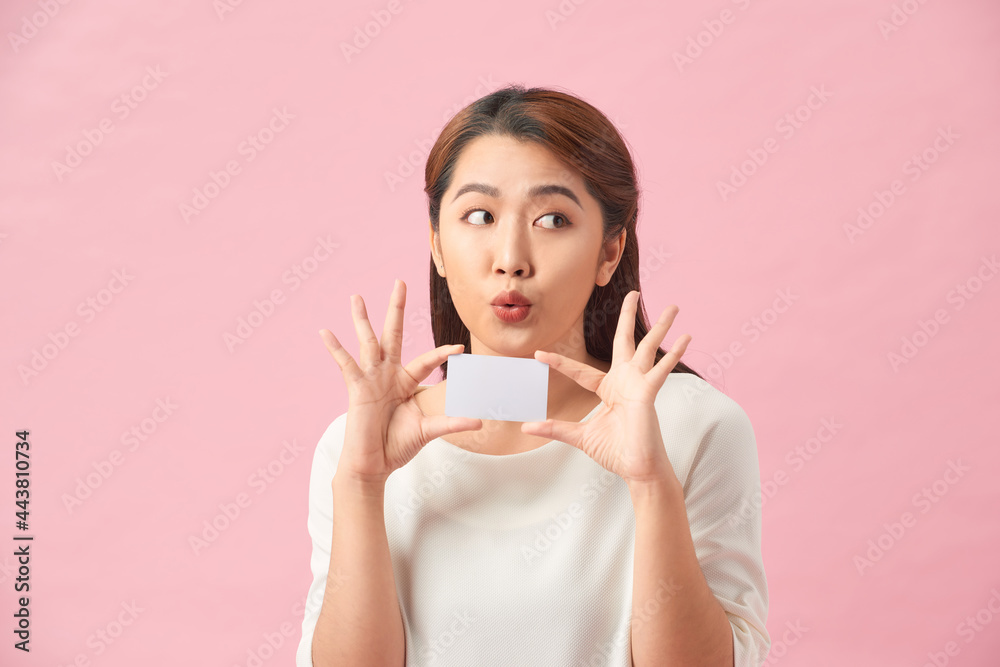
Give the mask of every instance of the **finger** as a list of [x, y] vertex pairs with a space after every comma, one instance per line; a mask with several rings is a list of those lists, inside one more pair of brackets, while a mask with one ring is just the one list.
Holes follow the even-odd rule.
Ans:
[[359, 295], [351, 295], [352, 315], [356, 332], [360, 345], [360, 366], [367, 368], [381, 361], [381, 351], [378, 340], [370, 324], [363, 298]]
[[421, 421], [421, 431], [425, 444], [436, 438], [453, 433], [481, 429], [483, 425], [482, 419], [441, 415], [426, 416]]
[[561, 441], [576, 447], [580, 447], [586, 425], [582, 423], [550, 419], [543, 421], [523, 422], [521, 429], [524, 433]]
[[552, 368], [572, 379], [585, 388], [596, 393], [598, 387], [607, 373], [586, 364], [559, 354], [538, 349], [535, 353], [535, 359], [547, 364]]
[[684, 334], [675, 341], [670, 351], [665, 354], [647, 375], [647, 377], [654, 386], [658, 388], [662, 385], [668, 375], [680, 360], [692, 338], [689, 334]]
[[419, 356], [406, 365], [405, 370], [410, 376], [418, 384], [445, 361], [449, 355], [461, 353], [464, 349], [464, 344], [456, 344], [454, 345], [444, 345], [424, 353]]
[[382, 357], [386, 360], [393, 363], [400, 363], [401, 355], [403, 320], [406, 291], [405, 285], [401, 280], [397, 279], [394, 284], [393, 290], [391, 294], [382, 333], [381, 348]]
[[624, 298], [613, 343], [613, 353], [612, 360], [614, 364], [622, 361], [627, 362], [631, 360], [635, 351], [635, 320], [636, 306], [640, 293], [636, 290], [632, 290]]
[[352, 382], [361, 376], [361, 372], [354, 360], [333, 334], [330, 330], [322, 329], [319, 333], [327, 349], [336, 361], [345, 379]]
[[677, 305], [671, 305], [661, 313], [660, 318], [647, 333], [640, 342], [632, 361], [637, 363], [640, 369], [646, 372], [653, 366], [656, 350], [660, 345], [667, 332], [672, 325], [679, 311]]

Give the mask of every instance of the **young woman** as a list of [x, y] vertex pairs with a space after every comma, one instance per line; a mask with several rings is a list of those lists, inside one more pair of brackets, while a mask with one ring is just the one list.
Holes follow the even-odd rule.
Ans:
[[[379, 341], [360, 295], [351, 295], [352, 314], [360, 348], [358, 363], [327, 329], [319, 332], [348, 385], [348, 409], [331, 423], [316, 447], [310, 481], [308, 527], [313, 543], [310, 587], [296, 665], [322, 667], [370, 665], [760, 666], [768, 652], [766, 580], [761, 556], [760, 483], [754, 432], [743, 409], [679, 361], [691, 337], [679, 336], [668, 353], [659, 347], [679, 310], [670, 305], [650, 328], [640, 300], [637, 229], [638, 191], [634, 164], [622, 137], [601, 112], [574, 96], [548, 89], [508, 86], [472, 103], [449, 121], [429, 154], [425, 175], [430, 217], [430, 294], [435, 348], [402, 366], [401, 347], [406, 285], [396, 280]], [[550, 365], [547, 421], [526, 423], [443, 416], [448, 354], [464, 353], [535, 358]], [[439, 365], [446, 378], [436, 385], [419, 385]]]

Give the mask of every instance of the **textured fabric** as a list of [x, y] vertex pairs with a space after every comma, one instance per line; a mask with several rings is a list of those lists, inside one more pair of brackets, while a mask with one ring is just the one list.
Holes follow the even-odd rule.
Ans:
[[[385, 495], [385, 523], [406, 637], [406, 665], [520, 665], [629, 667], [635, 517], [626, 483], [575, 448], [558, 440], [519, 454], [497, 456], [468, 452], [439, 438], [428, 443], [409, 463], [388, 477]], [[769, 600], [761, 553], [760, 480], [755, 438], [748, 416], [736, 402], [693, 374], [670, 373], [654, 402], [668, 457], [684, 489], [685, 504], [697, 557], [707, 582], [727, 614], [732, 628], [736, 667], [760, 667], [771, 644], [765, 625]], [[312, 574], [295, 666], [311, 667], [311, 643], [327, 583], [332, 535], [332, 479], [342, 449], [347, 413], [337, 416], [322, 436], [314, 453], [309, 492], [308, 530], [312, 540]]]

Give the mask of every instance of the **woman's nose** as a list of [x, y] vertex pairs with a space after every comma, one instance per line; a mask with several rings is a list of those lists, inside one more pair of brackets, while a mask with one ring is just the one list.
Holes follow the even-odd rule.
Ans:
[[530, 272], [530, 247], [527, 224], [514, 219], [501, 220], [496, 228], [495, 247], [494, 272], [505, 274], [523, 276]]

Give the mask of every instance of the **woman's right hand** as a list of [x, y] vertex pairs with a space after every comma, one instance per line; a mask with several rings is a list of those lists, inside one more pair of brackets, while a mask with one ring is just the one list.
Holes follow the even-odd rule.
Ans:
[[428, 441], [450, 433], [482, 428], [482, 419], [424, 415], [414, 400], [415, 390], [421, 381], [445, 361], [448, 355], [462, 352], [464, 345], [444, 345], [421, 354], [404, 368], [401, 364], [402, 332], [406, 285], [397, 279], [391, 296], [380, 343], [370, 324], [364, 302], [360, 295], [351, 295], [352, 316], [360, 345], [360, 366], [328, 329], [319, 331], [327, 348], [340, 367], [347, 386], [349, 403], [343, 448], [336, 471], [363, 483], [384, 484], [390, 473], [409, 462]]

